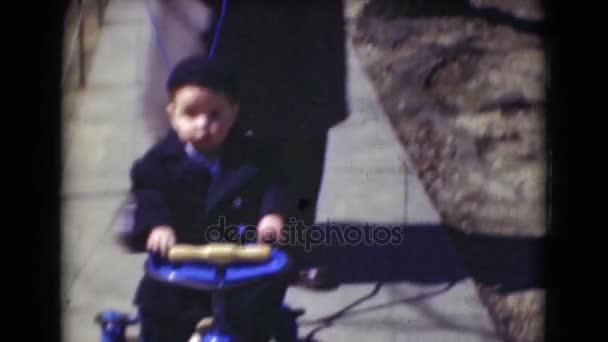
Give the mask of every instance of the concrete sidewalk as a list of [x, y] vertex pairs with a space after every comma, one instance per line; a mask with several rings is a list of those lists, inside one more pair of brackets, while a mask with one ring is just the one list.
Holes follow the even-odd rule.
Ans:
[[101, 310], [112, 308], [133, 312], [131, 298], [141, 274], [144, 255], [127, 254], [114, 242], [115, 230], [120, 221], [129, 186], [129, 169], [134, 159], [142, 154], [152, 142], [150, 134], [146, 131], [141, 112], [145, 54], [150, 43], [150, 25], [141, 0], [109, 1], [104, 25], [101, 31], [86, 90], [83, 95], [80, 110], [64, 123], [64, 160], [62, 218], [63, 241], [62, 258], [63, 341], [96, 341], [100, 339], [100, 329], [93, 322], [94, 315]]
[[[129, 167], [154, 141], [156, 132], [147, 129], [143, 106], [147, 53], [154, 53], [151, 28], [143, 0], [110, 1], [81, 110], [65, 124], [63, 211], [63, 283], [61, 295], [63, 300], [64, 340], [78, 342], [100, 340], [99, 328], [93, 323], [93, 316], [101, 310], [112, 308], [133, 312], [131, 301], [137, 283], [143, 272], [142, 265], [145, 255], [126, 254], [115, 242], [115, 232], [128, 216], [123, 214], [129, 185]], [[371, 222], [435, 222], [439, 219], [375, 97], [373, 89], [351, 47], [347, 44], [348, 60], [348, 86], [349, 119], [330, 130], [324, 177], [317, 212], [318, 220], [322, 222], [326, 219]], [[408, 282], [385, 284], [366, 283], [342, 286], [330, 292], [313, 292], [295, 288], [289, 289], [286, 302], [293, 307], [305, 307], [307, 312], [300, 322], [302, 337], [318, 329], [313, 338], [323, 341], [351, 341], [368, 340], [389, 341], [496, 341], [494, 330], [485, 310], [480, 303], [470, 279], [454, 284], [421, 285]], [[331, 326], [323, 329], [315, 320], [332, 313], [367, 295], [370, 297]]]

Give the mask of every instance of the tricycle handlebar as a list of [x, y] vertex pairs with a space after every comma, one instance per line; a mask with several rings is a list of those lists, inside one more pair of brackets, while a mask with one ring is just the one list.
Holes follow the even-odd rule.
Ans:
[[204, 262], [220, 266], [236, 262], [241, 262], [254, 263], [267, 261], [271, 257], [272, 249], [270, 245], [263, 244], [243, 245], [238, 245], [227, 243], [211, 243], [202, 246], [182, 244], [175, 245], [169, 250], [168, 259], [174, 262], [193, 261], [197, 261]]

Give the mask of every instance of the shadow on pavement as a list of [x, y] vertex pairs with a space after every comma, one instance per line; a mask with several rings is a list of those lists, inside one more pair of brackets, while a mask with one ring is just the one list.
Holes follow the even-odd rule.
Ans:
[[[352, 243], [355, 239], [349, 240], [348, 236], [355, 237], [355, 229], [366, 234], [378, 228], [380, 224], [366, 226], [359, 222], [340, 222], [323, 225], [307, 227], [305, 235], [310, 243], [309, 251], [305, 252], [301, 258], [303, 267], [326, 265], [333, 279], [341, 284], [371, 282], [383, 282], [408, 281], [428, 284], [456, 282], [470, 276], [484, 284], [495, 286], [502, 292], [509, 292], [532, 288], [544, 287], [542, 264], [542, 254], [544, 250], [544, 238], [505, 237], [463, 233], [441, 224], [416, 225], [384, 224], [385, 230], [394, 236], [401, 233], [402, 239], [398, 244], [386, 244], [372, 243]], [[339, 240], [346, 237], [346, 241]]]
[[[307, 228], [305, 236], [309, 238], [313, 236], [316, 243], [303, 256], [303, 265], [326, 266], [338, 284], [376, 282], [374, 288], [368, 293], [327, 316], [311, 321], [300, 321], [299, 325], [316, 327], [301, 341], [319, 341], [314, 337], [321, 331], [340, 323], [341, 319], [398, 305], [407, 304], [447, 329], [473, 333], [490, 338], [496, 338], [494, 331], [481, 331], [477, 328], [460, 325], [441, 315], [425, 304], [423, 300], [447, 292], [459, 281], [470, 276], [484, 284], [498, 286], [498, 290], [504, 293], [532, 288], [544, 287], [542, 272], [542, 255], [545, 250], [545, 240], [541, 238], [505, 237], [463, 233], [445, 225], [437, 224], [420, 225], [386, 224], [365, 225], [359, 222], [339, 222]], [[443, 287], [433, 292], [357, 309], [362, 304], [377, 295], [384, 284], [403, 280], [418, 283], [448, 283]], [[399, 228], [403, 237], [401, 243], [392, 245], [368, 244], [339, 244], [339, 235], [348, 239], [348, 231], [358, 227], [377, 228], [381, 226], [390, 227], [393, 235]], [[398, 329], [411, 329], [399, 322]], [[319, 243], [319, 235], [329, 239]], [[322, 235], [310, 232], [323, 231]]]
[[467, 234], [452, 228], [448, 228], [450, 237], [464, 261], [465, 266], [473, 277], [482, 283], [497, 286], [499, 291], [505, 293], [534, 288], [545, 288], [545, 257], [547, 249], [547, 240], [543, 237], [531, 237], [501, 236], [477, 234]]

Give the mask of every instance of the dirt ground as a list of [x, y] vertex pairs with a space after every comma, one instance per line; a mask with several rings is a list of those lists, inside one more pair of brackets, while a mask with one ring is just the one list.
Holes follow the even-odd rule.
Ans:
[[[462, 231], [505, 236], [541, 236], [545, 235], [545, 151], [544, 140], [545, 70], [543, 42], [539, 34], [521, 29], [518, 25], [522, 20], [542, 18], [537, 6], [530, 1], [501, 2], [500, 10], [506, 13], [498, 23], [480, 16], [476, 6], [494, 6], [491, 1], [462, 2], [452, 1], [447, 6], [421, 1], [372, 1], [357, 1], [348, 24], [349, 35], [373, 82], [381, 102], [403, 145], [411, 156], [428, 193], [446, 223]], [[544, 290], [531, 290], [503, 295], [483, 284], [478, 284], [479, 293], [496, 323], [498, 330], [506, 341], [543, 341]]]

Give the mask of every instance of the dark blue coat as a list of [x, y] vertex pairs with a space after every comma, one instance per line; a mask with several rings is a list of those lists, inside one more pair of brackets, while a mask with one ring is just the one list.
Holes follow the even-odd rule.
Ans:
[[[283, 178], [279, 170], [273, 169], [272, 150], [255, 143], [252, 138], [230, 136], [224, 147], [221, 158], [221, 176], [213, 182], [207, 169], [189, 158], [176, 134], [172, 131], [167, 137], [151, 149], [140, 159], [136, 161], [131, 171], [132, 189], [136, 202], [133, 228], [127, 241], [133, 250], [143, 251], [151, 228], [160, 225], [169, 225], [175, 228], [177, 243], [200, 244], [210, 242], [205, 233], [216, 228], [224, 221], [225, 227], [247, 226], [253, 230], [263, 214], [280, 213], [288, 217], [291, 204], [281, 186]], [[205, 314], [200, 307], [208, 307], [209, 298], [196, 291], [172, 287], [144, 276], [135, 295], [135, 304], [148, 311], [173, 314], [193, 314], [198, 317]], [[236, 230], [226, 229], [231, 233]]]

